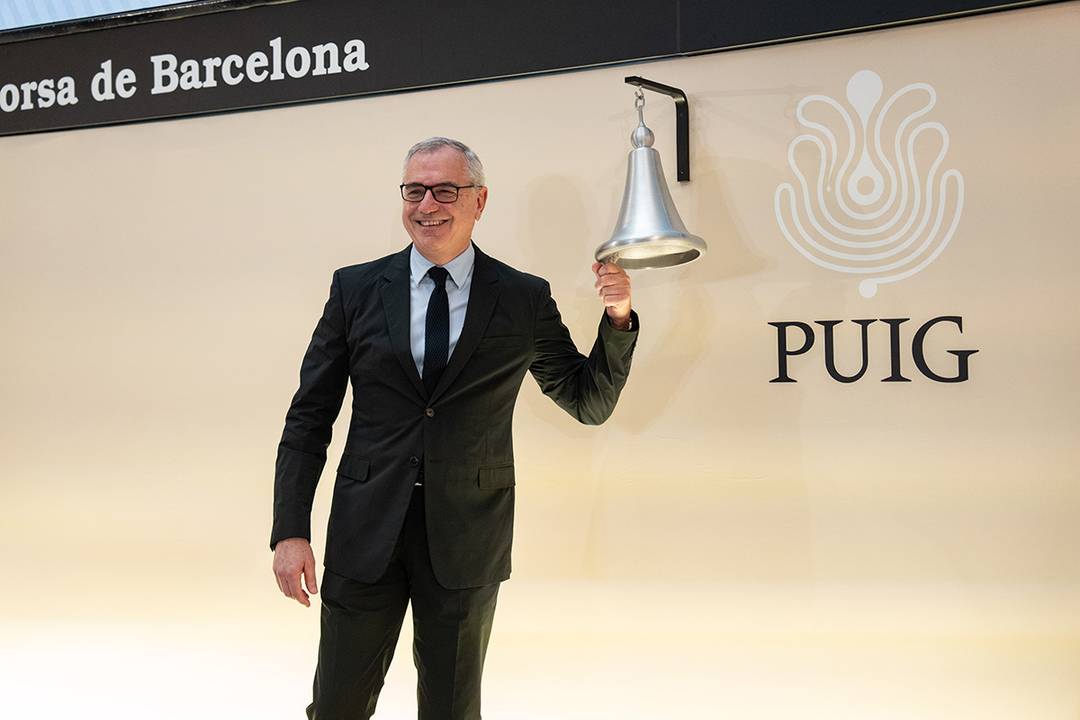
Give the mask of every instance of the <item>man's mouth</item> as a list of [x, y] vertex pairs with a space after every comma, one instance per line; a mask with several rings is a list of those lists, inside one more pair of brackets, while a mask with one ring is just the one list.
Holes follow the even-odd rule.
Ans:
[[433, 227], [441, 225], [449, 221], [446, 218], [441, 220], [421, 220], [417, 221], [421, 226], [426, 227]]

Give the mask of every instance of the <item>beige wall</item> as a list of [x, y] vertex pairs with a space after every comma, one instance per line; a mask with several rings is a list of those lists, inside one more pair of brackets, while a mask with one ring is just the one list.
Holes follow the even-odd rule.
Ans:
[[[692, 183], [674, 184], [674, 122], [670, 100], [649, 94], [646, 110], [684, 221], [711, 246], [705, 260], [674, 270], [634, 274], [634, 302], [643, 324], [631, 380], [613, 420], [599, 429], [578, 426], [526, 381], [515, 418], [519, 477], [514, 579], [503, 588], [487, 675], [485, 717], [1076, 718], [1080, 712], [1080, 497], [1077, 443], [1080, 397], [1073, 383], [1080, 332], [1072, 302], [1080, 259], [1074, 209], [1080, 190], [1079, 6], [1075, 2], [934, 24], [715, 55], [265, 111], [0, 139], [0, 402], [4, 480], [0, 487], [8, 591], [0, 595], [1, 685], [17, 710], [44, 706], [37, 716], [192, 717], [300, 717], [314, 667], [318, 613], [282, 601], [271, 577], [268, 543], [275, 448], [302, 357], [334, 270], [405, 246], [396, 191], [402, 153], [414, 140], [441, 133], [470, 142], [485, 162], [492, 194], [475, 241], [495, 257], [548, 278], [579, 346], [590, 344], [599, 313], [588, 265], [616, 218], [634, 113], [625, 75], [638, 74], [685, 88], [692, 102]], [[773, 206], [777, 186], [795, 180], [786, 158], [800, 98], [819, 93], [843, 102], [848, 78], [866, 68], [883, 79], [885, 97], [911, 82], [934, 87], [938, 103], [923, 119], [947, 127], [950, 145], [940, 168], [960, 171], [965, 189], [955, 236], [929, 267], [864, 299], [855, 277], [813, 265], [784, 239]], [[888, 384], [887, 328], [873, 325], [870, 371], [859, 383], [839, 384], [825, 376], [821, 344], [790, 363], [798, 384], [776, 385], [776, 336], [768, 321], [909, 317], [904, 344], [918, 325], [937, 315], [962, 315], [965, 333], [941, 326], [928, 337], [928, 361], [945, 373], [950, 349], [975, 349], [968, 383], [938, 384], [919, 375], [905, 349], [906, 384]], [[408, 716], [412, 681], [403, 644], [385, 695], [383, 717]], [[314, 545], [321, 558], [332, 468], [316, 498]], [[841, 368], [858, 366], [854, 325], [839, 331]], [[337, 423], [328, 468], [337, 462], [348, 412]], [[58, 674], [72, 693], [44, 691]], [[113, 688], [122, 674], [133, 684], [120, 696]]]

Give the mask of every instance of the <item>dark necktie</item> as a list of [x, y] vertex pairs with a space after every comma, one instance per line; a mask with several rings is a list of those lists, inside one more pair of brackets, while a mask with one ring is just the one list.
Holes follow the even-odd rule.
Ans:
[[425, 344], [423, 368], [423, 382], [430, 397], [447, 363], [449, 342], [449, 306], [445, 285], [448, 273], [444, 267], [432, 266], [427, 273], [435, 283], [435, 287], [430, 296], [426, 319]]

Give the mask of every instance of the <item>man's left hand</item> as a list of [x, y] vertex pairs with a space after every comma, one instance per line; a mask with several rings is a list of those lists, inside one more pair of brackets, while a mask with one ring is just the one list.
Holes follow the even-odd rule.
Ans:
[[592, 270], [596, 278], [595, 286], [604, 305], [607, 314], [613, 326], [619, 329], [628, 329], [630, 324], [631, 298], [631, 286], [629, 277], [625, 270], [614, 263], [603, 263], [595, 262], [592, 266]]

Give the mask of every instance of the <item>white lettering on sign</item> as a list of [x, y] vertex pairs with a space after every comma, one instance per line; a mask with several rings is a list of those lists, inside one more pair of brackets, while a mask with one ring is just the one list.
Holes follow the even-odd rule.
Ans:
[[352, 39], [339, 48], [338, 44], [333, 42], [318, 44], [312, 47], [297, 46], [284, 50], [281, 36], [269, 40], [269, 52], [255, 51], [246, 56], [231, 54], [225, 57], [214, 56], [201, 59], [180, 59], [173, 53], [156, 54], [150, 57], [154, 77], [150, 94], [166, 94], [179, 90], [193, 90], [218, 87], [218, 77], [228, 86], [235, 86], [247, 81], [258, 83], [268, 80], [277, 81], [288, 78], [299, 79], [309, 76], [319, 76], [367, 70], [370, 66], [366, 59], [366, 46], [362, 40]]
[[[237, 86], [247, 82], [256, 83], [367, 71], [366, 44], [361, 39], [351, 39], [340, 45], [335, 42], [318, 43], [311, 46], [286, 47], [279, 36], [267, 41], [268, 50], [258, 50], [245, 55], [231, 53], [200, 58], [181, 58], [170, 51], [149, 56], [153, 79], [150, 94], [157, 95], [225, 86]], [[77, 104], [76, 79], [71, 75], [5, 83], [0, 77], [0, 112], [9, 113]], [[97, 103], [109, 103], [134, 97], [139, 89], [136, 71], [130, 68], [114, 68], [112, 59], [105, 59], [91, 77], [79, 79], [79, 85], [89, 90], [91, 99]]]

